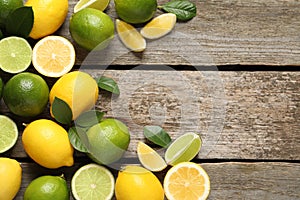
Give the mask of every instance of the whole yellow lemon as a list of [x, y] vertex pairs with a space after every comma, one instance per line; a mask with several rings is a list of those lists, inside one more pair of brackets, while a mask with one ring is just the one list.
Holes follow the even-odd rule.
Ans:
[[90, 110], [95, 104], [98, 98], [99, 92], [98, 86], [96, 81], [87, 73], [79, 71], [74, 71], [64, 75], [57, 80], [51, 89], [49, 97], [50, 106], [50, 110], [52, 110], [52, 104], [55, 98], [55, 97], [59, 98], [67, 103], [71, 109], [73, 115], [73, 119], [75, 119], [83, 112]]
[[0, 199], [3, 200], [10, 200], [14, 198], [20, 189], [22, 176], [22, 169], [20, 165], [16, 160], [8, 158], [2, 157], [0, 157], [0, 191], [1, 189], [0, 195]]
[[158, 179], [153, 173], [142, 167], [136, 166], [131, 166], [129, 165], [119, 172], [118, 176], [116, 180], [115, 190], [116, 200], [139, 200], [143, 199], [148, 200], [164, 200], [164, 191], [162, 185]]
[[69, 140], [67, 131], [62, 127], [56, 123], [50, 120], [44, 119], [40, 119], [34, 121], [27, 125], [23, 132], [22, 137], [23, 146], [27, 154], [36, 162], [42, 166], [48, 168], [53, 169], [58, 168], [64, 166], [71, 166], [74, 164], [73, 155], [74, 150]]
[[68, 12], [68, 0], [28, 0], [25, 4], [25, 6], [31, 6], [33, 10], [34, 14], [34, 22], [33, 27], [29, 36], [34, 39], [38, 39], [51, 34], [55, 32], [64, 22]]

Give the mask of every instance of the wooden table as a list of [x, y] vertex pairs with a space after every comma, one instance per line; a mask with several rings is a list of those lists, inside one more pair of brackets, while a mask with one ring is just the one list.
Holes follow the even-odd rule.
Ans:
[[[137, 54], [130, 52], [122, 46], [117, 35], [109, 47], [102, 52], [90, 53], [75, 45], [77, 54], [75, 69], [86, 71], [95, 77], [105, 74], [114, 78], [120, 86], [121, 95], [117, 97], [102, 91], [96, 108], [107, 112], [106, 116], [120, 119], [129, 126], [132, 138], [125, 161], [134, 164], [137, 141], [144, 141], [142, 126], [149, 124], [160, 125], [171, 134], [173, 139], [188, 131], [200, 132], [203, 140], [202, 150], [194, 161], [201, 164], [209, 174], [211, 181], [211, 191], [209, 199], [262, 199], [293, 200], [300, 199], [300, 90], [300, 2], [295, 0], [243, 0], [193, 0], [198, 9], [197, 17], [185, 23], [177, 23], [172, 33], [160, 40], [148, 41], [145, 53]], [[16, 199], [21, 199], [29, 182], [40, 175], [59, 175], [63, 173], [69, 183], [74, 172], [81, 166], [91, 161], [83, 154], [75, 152], [75, 166], [51, 170], [41, 167], [35, 163], [25, 154], [20, 139], [14, 148], [2, 155], [14, 158], [21, 162], [23, 170], [22, 186]], [[58, 33], [73, 41], [69, 35], [68, 23], [76, 1], [70, 0], [70, 5], [68, 18]], [[22, 122], [28, 122], [34, 119], [23, 119], [12, 115], [2, 102], [0, 111], [8, 115], [17, 121], [22, 135]], [[116, 16], [112, 1], [106, 12], [115, 20]], [[49, 108], [40, 117], [49, 118]], [[165, 172], [155, 173], [162, 180]], [[55, 79], [47, 79], [50, 86]], [[112, 172], [116, 175], [117, 171], [112, 168]], [[160, 5], [165, 0], [158, 0]]]

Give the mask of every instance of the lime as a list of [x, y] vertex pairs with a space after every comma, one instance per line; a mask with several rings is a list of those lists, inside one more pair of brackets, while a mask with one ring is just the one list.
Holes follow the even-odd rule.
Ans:
[[2, 97], [2, 93], [4, 85], [4, 84], [2, 80], [0, 76], [0, 100]]
[[108, 200], [112, 199], [114, 192], [114, 178], [112, 174], [109, 170], [102, 166], [95, 164], [88, 164], [83, 166], [76, 171], [72, 178], [71, 183], [71, 188], [73, 196], [77, 200], [96, 200], [94, 199]]
[[43, 111], [46, 106], [48, 102], [49, 90], [48, 86], [44, 79], [38, 75], [31, 73], [27, 72], [23, 72], [13, 76], [4, 86], [3, 97], [4, 101], [8, 107], [11, 112], [17, 115], [25, 117], [31, 117], [35, 116], [39, 114]]
[[24, 196], [24, 200], [69, 200], [69, 190], [67, 186], [67, 184], [64, 178], [59, 176], [54, 176], [46, 175], [37, 178], [32, 181], [28, 186], [25, 191]]
[[2, 115], [0, 115], [0, 153], [2, 153], [8, 150], [14, 146], [17, 140], [18, 136], [18, 129], [14, 121], [12, 120], [6, 116]]
[[8, 15], [16, 9], [24, 5], [22, 0], [0, 0], [0, 28], [3, 28], [5, 26], [5, 22]]
[[144, 143], [143, 142], [139, 142], [137, 148], [137, 152], [139, 160], [144, 167], [151, 171], [160, 171], [166, 168], [167, 166], [167, 165], [163, 158], [153, 149]]
[[110, 1], [111, 0], [81, 0], [78, 2], [77, 3], [74, 8], [74, 13], [75, 13], [85, 8], [93, 8], [97, 9], [101, 11], [104, 11], [108, 5]]
[[187, 133], [179, 137], [173, 142], [171, 144], [167, 149], [165, 153], [165, 159], [167, 163], [173, 166], [178, 163], [185, 162], [192, 160], [199, 152], [201, 147], [201, 142], [200, 136], [194, 133]]
[[157, 1], [155, 0], [114, 0], [115, 6], [116, 11], [119, 17], [126, 22], [129, 23], [137, 24], [146, 22], [150, 20], [154, 15], [156, 11], [157, 7]]
[[90, 144], [91, 154], [88, 155], [99, 164], [109, 164], [118, 160], [122, 157], [124, 153], [127, 149], [130, 141], [130, 137], [129, 132], [127, 126], [120, 121], [115, 119], [106, 119], [91, 127], [87, 132], [88, 139]]
[[32, 49], [28, 42], [24, 39], [20, 37], [13, 36], [2, 39], [0, 42], [0, 68], [4, 71], [10, 73], [18, 73], [26, 70], [29, 66], [31, 62], [32, 54]]
[[75, 41], [80, 46], [90, 51], [94, 49], [99, 50], [103, 49], [108, 46], [110, 42], [114, 36], [114, 24], [111, 18], [106, 14], [99, 10], [91, 8], [86, 8], [72, 15], [70, 22], [69, 30], [72, 37]]

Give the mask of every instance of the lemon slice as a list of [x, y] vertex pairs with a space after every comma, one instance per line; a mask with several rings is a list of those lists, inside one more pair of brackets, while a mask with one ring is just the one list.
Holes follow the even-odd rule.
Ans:
[[181, 162], [186, 162], [191, 160], [199, 153], [201, 146], [201, 138], [197, 134], [190, 132], [192, 133], [187, 133], [179, 137], [173, 142], [171, 144], [167, 149], [165, 153], [165, 159], [167, 163], [173, 166]]
[[190, 162], [184, 162], [176, 165], [169, 170], [166, 175], [164, 179], [164, 184], [163, 182], [165, 194], [168, 200], [175, 200], [190, 199], [205, 200], [209, 196], [210, 190], [210, 182], [209, 177], [204, 169], [198, 164]]
[[175, 25], [176, 21], [176, 15], [172, 13], [164, 13], [166, 14], [162, 14], [154, 18], [141, 29], [141, 35], [146, 38], [149, 39], [157, 39], [162, 37], [171, 32]]
[[93, 164], [88, 164], [82, 167], [76, 171], [72, 178], [71, 183], [71, 188], [73, 195], [76, 200], [91, 200], [96, 199], [109, 200], [113, 198], [114, 192], [114, 182], [115, 184], [114, 178], [112, 174], [109, 170], [102, 166], [91, 163]]
[[15, 144], [17, 140], [18, 136], [18, 130], [16, 125], [14, 121], [7, 117], [3, 115], [0, 115], [0, 153], [2, 153], [12, 148]]
[[24, 39], [20, 37], [13, 36], [2, 39], [0, 42], [0, 68], [4, 71], [10, 73], [18, 73], [24, 71], [29, 67], [31, 63], [32, 53], [32, 49], [29, 43]]
[[125, 46], [129, 49], [135, 52], [141, 52], [145, 50], [146, 46], [146, 42], [145, 40], [139, 32], [131, 25], [125, 22], [118, 19], [116, 19], [116, 29], [120, 39]]
[[74, 8], [74, 13], [75, 13], [85, 8], [92, 8], [97, 9], [101, 11], [104, 11], [107, 7], [110, 1], [111, 0], [81, 0], [79, 1], [78, 1]]
[[164, 159], [153, 149], [144, 143], [143, 142], [139, 142], [137, 147], [137, 151], [138, 157], [142, 165], [149, 170], [155, 172], [160, 171], [166, 168], [167, 166], [167, 165]]
[[69, 72], [73, 67], [75, 63], [75, 50], [71, 42], [65, 38], [60, 36], [47, 36], [37, 42], [33, 49], [32, 63], [35, 69], [41, 74], [45, 76], [52, 77], [59, 77]]

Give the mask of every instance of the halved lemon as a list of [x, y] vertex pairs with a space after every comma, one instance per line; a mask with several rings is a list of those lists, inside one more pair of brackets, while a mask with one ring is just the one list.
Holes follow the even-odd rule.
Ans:
[[85, 8], [92, 8], [97, 9], [101, 11], [104, 11], [108, 5], [110, 1], [111, 0], [81, 0], [79, 1], [78, 1], [74, 8], [74, 13], [75, 13]]
[[167, 165], [164, 159], [153, 149], [147, 145], [143, 142], [140, 141], [138, 144], [137, 148], [137, 152], [139, 160], [144, 167], [151, 171], [155, 171], [154, 172], [160, 171], [166, 168], [167, 166]]
[[164, 179], [164, 188], [165, 194], [168, 200], [180, 200], [184, 199], [193, 200], [205, 200], [209, 196], [210, 190], [210, 181], [209, 177], [204, 169], [198, 164], [190, 162], [183, 162], [176, 165], [169, 170], [166, 175]]
[[120, 39], [125, 46], [132, 51], [137, 52], [141, 52], [145, 50], [146, 46], [146, 42], [145, 40], [139, 32], [131, 25], [121, 20], [117, 19], [116, 20], [116, 29]]
[[63, 37], [59, 36], [47, 36], [36, 43], [33, 49], [32, 62], [35, 69], [41, 74], [48, 77], [59, 77], [69, 72], [73, 67], [75, 63], [75, 57], [76, 59], [75, 51], [74, 47], [70, 41]]
[[141, 29], [141, 35], [146, 38], [149, 39], [157, 39], [162, 37], [166, 35], [170, 32], [171, 32], [175, 25], [176, 21], [176, 15], [172, 13], [164, 13], [166, 14], [162, 14], [154, 18]]

